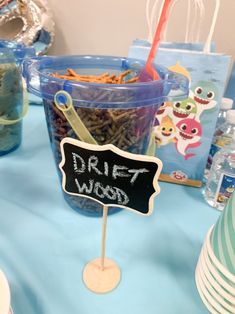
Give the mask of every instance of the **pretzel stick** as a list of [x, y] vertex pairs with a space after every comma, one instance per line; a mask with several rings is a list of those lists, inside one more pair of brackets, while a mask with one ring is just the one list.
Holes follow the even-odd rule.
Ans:
[[91, 83], [112, 84], [117, 84], [134, 83], [139, 80], [137, 76], [129, 79], [130, 80], [125, 80], [126, 77], [132, 73], [132, 70], [127, 70], [123, 72], [118, 76], [114, 74], [111, 75], [107, 72], [104, 73], [100, 75], [81, 75], [77, 73], [76, 72], [76, 71], [68, 67], [67, 72], [68, 73], [62, 74], [58, 73], [58, 72], [51, 74], [53, 77], [68, 80], [73, 80], [83, 82]]

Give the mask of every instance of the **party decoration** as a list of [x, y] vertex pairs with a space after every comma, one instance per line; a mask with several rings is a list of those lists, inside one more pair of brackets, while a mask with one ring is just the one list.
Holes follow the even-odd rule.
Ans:
[[105, 258], [105, 244], [108, 207], [113, 206], [130, 209], [143, 215], [150, 215], [153, 210], [153, 202], [154, 196], [160, 192], [157, 181], [162, 167], [161, 161], [154, 157], [147, 156], [128, 153], [119, 149], [111, 144], [101, 146], [82, 142], [71, 138], [64, 138], [60, 143], [61, 148], [62, 160], [59, 166], [62, 173], [62, 187], [66, 193], [90, 198], [103, 205], [103, 219], [101, 249], [101, 257], [93, 260], [86, 265], [83, 272], [83, 280], [86, 286], [92, 291], [98, 293], [106, 293], [114, 289], [120, 281], [121, 271], [114, 261]]
[[13, 37], [8, 39], [14, 40], [27, 46], [33, 46], [35, 49], [38, 55], [45, 54], [51, 45], [53, 41], [54, 37], [54, 31], [55, 25], [52, 18], [51, 12], [48, 7], [46, 0], [10, 0], [1, 2], [0, 7], [0, 27], [7, 23], [18, 18], [22, 20], [23, 26], [19, 33]]

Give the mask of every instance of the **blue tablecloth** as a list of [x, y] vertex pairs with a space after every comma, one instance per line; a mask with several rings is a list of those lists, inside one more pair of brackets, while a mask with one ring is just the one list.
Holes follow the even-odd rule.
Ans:
[[146, 217], [124, 210], [108, 218], [106, 249], [107, 257], [114, 259], [122, 269], [122, 279], [117, 289], [107, 295], [97, 295], [87, 290], [82, 281], [82, 271], [86, 263], [100, 254], [101, 227], [102, 219], [85, 217], [70, 209], [63, 199], [50, 146], [42, 107], [32, 107], [24, 122], [23, 144], [17, 151], [0, 158], [0, 268], [7, 274], [12, 294], [12, 304], [15, 314], [144, 314], [180, 314], [184, 313], [199, 314], [208, 313], [197, 292], [194, 280], [194, 271], [203, 241], [208, 229], [216, 220], [219, 213], [204, 202], [200, 189], [160, 183], [162, 191], [155, 201], [155, 210], [152, 216]]

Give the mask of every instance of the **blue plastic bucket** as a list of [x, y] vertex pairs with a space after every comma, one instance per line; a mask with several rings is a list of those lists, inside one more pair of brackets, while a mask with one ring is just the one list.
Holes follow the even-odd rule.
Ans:
[[[58, 171], [61, 178], [58, 166], [61, 160], [60, 143], [64, 137], [77, 137], [66, 119], [54, 104], [54, 97], [57, 91], [64, 90], [69, 92], [73, 100], [73, 104], [77, 113], [97, 143], [101, 145], [111, 143], [119, 148], [133, 153], [142, 154], [146, 153], [149, 145], [151, 130], [154, 124], [155, 115], [162, 102], [169, 100], [186, 98], [188, 93], [188, 80], [183, 76], [170, 71], [163, 67], [158, 66], [157, 70], [161, 78], [159, 81], [141, 82], [130, 84], [110, 84], [82, 83], [77, 81], [65, 80], [50, 76], [55, 72], [64, 74], [69, 67], [81, 74], [88, 75], [92, 74], [96, 75], [106, 72], [118, 74], [127, 69], [132, 69], [137, 76], [144, 64], [138, 60], [108, 56], [61, 56], [57, 57], [45, 57], [27, 61], [25, 67], [26, 79], [29, 91], [43, 99], [50, 140]], [[87, 215], [98, 216], [102, 215], [102, 207], [97, 202], [80, 197], [64, 194], [66, 200], [70, 206], [79, 212]], [[118, 208], [110, 208], [109, 213], [117, 212]]]

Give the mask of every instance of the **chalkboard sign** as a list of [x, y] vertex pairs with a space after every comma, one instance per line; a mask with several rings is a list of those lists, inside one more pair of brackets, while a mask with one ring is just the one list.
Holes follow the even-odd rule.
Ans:
[[64, 191], [69, 194], [83, 196], [95, 200], [103, 205], [127, 208], [138, 212], [145, 215], [150, 215], [153, 209], [154, 196], [159, 193], [158, 178], [162, 167], [162, 163], [158, 158], [147, 156], [128, 153], [119, 149], [111, 144], [101, 146], [97, 145], [89, 144], [70, 138], [64, 138], [61, 143], [62, 160], [60, 166], [63, 175], [62, 184]]

